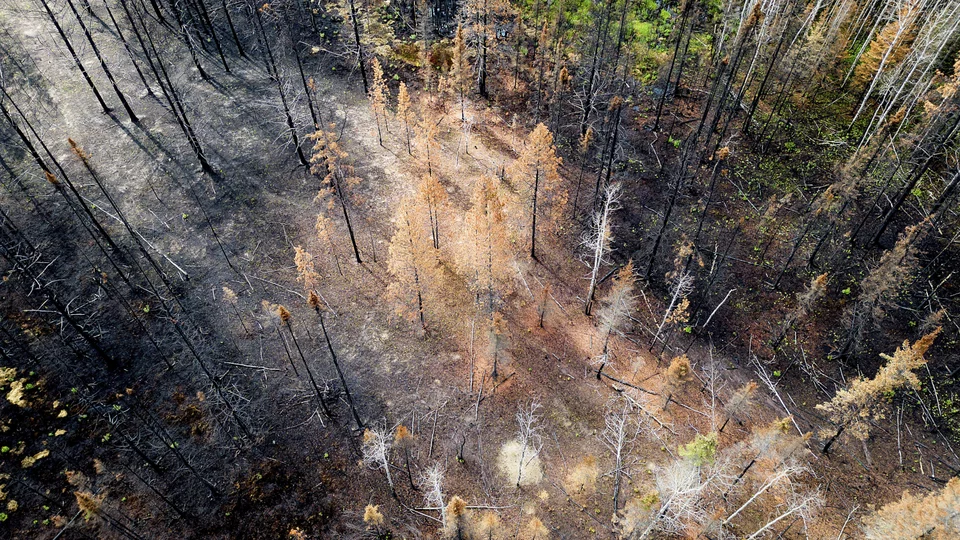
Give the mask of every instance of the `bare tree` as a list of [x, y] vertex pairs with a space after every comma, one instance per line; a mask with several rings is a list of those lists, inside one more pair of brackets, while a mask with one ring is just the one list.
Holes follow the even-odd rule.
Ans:
[[385, 426], [381, 425], [364, 430], [362, 445], [362, 463], [371, 469], [384, 471], [392, 496], [396, 498], [396, 493], [390, 470], [389, 455], [393, 440]]
[[823, 498], [818, 489], [804, 493], [793, 493], [787, 498], [785, 510], [776, 517], [770, 520], [758, 530], [746, 538], [746, 540], [753, 540], [759, 537], [768, 529], [777, 523], [786, 518], [798, 513], [805, 524], [809, 521], [818, 510], [823, 506], [824, 502]]
[[519, 490], [525, 468], [531, 464], [539, 455], [543, 447], [540, 417], [537, 413], [541, 406], [538, 400], [534, 399], [525, 406], [521, 404], [516, 415], [518, 426], [517, 437], [520, 444], [520, 448], [516, 486]]
[[634, 295], [635, 279], [633, 263], [631, 259], [618, 273], [614, 279], [614, 284], [602, 300], [603, 304], [598, 313], [599, 329], [603, 337], [603, 345], [601, 353], [598, 359], [600, 365], [597, 371], [597, 380], [601, 379], [603, 369], [609, 360], [609, 344], [611, 336], [624, 331], [629, 324], [631, 315], [636, 307], [636, 299]]
[[633, 462], [630, 458], [630, 451], [629, 446], [638, 438], [640, 431], [640, 425], [630, 419], [632, 408], [630, 403], [624, 399], [616, 399], [612, 402], [608, 403], [605, 418], [605, 428], [598, 436], [600, 440], [612, 453], [614, 460], [614, 467], [610, 474], [614, 476], [614, 489], [613, 500], [615, 513], [619, 510], [620, 492], [622, 478]]
[[634, 526], [629, 536], [631, 540], [647, 538], [657, 530], [669, 535], [682, 532], [691, 524], [704, 524], [712, 513], [707, 495], [711, 493], [722, 493], [734, 478], [730, 473], [730, 462], [725, 456], [717, 454], [717, 436], [715, 432], [705, 436], [698, 434], [694, 440], [678, 449], [679, 458], [655, 470], [656, 500], [660, 507]]
[[793, 477], [807, 471], [807, 468], [795, 463], [790, 463], [777, 468], [763, 480], [750, 497], [739, 507], [726, 518], [722, 521], [721, 525], [726, 526], [738, 515], [758, 499], [768, 490], [780, 482], [788, 482]]
[[609, 184], [605, 189], [603, 202], [600, 208], [595, 212], [589, 228], [584, 235], [581, 245], [586, 249], [591, 269], [589, 281], [590, 282], [585, 303], [584, 314], [590, 317], [592, 309], [601, 266], [609, 263], [609, 255], [611, 248], [612, 235], [611, 224], [611, 214], [621, 207], [619, 203], [622, 193], [622, 187], [620, 183]]
[[446, 514], [442, 510], [444, 507], [443, 488], [444, 476], [444, 469], [438, 462], [422, 470], [418, 482], [419, 486], [423, 493], [425, 505], [429, 508], [435, 508], [440, 510], [441, 518], [445, 527]]
[[693, 276], [688, 272], [682, 272], [675, 277], [670, 302], [665, 312], [662, 320], [656, 331], [651, 343], [650, 350], [654, 347], [663, 331], [664, 328], [674, 315], [693, 288]]

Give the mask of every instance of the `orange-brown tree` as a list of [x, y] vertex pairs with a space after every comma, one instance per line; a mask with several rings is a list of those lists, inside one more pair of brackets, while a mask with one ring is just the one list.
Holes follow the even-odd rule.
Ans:
[[373, 76], [372, 85], [368, 97], [375, 120], [379, 144], [383, 147], [383, 141], [381, 123], [383, 124], [383, 129], [387, 129], [387, 112], [388, 90], [384, 78], [384, 73], [378, 58], [374, 57], [371, 62], [371, 68]]
[[817, 405], [816, 408], [826, 413], [832, 422], [838, 426], [836, 433], [828, 440], [823, 449], [825, 454], [835, 440], [847, 429], [860, 441], [866, 441], [870, 432], [870, 419], [882, 419], [885, 415], [887, 402], [883, 397], [905, 386], [915, 388], [919, 387], [919, 380], [913, 371], [925, 365], [927, 361], [924, 355], [942, 330], [937, 329], [911, 344], [907, 341], [892, 355], [880, 354], [887, 362], [872, 379], [857, 378], [853, 380], [848, 387], [839, 391], [831, 401]]
[[408, 90], [405, 83], [401, 82], [399, 88], [397, 98], [397, 118], [402, 122], [404, 139], [408, 151], [408, 155], [412, 155], [410, 120], [411, 108], [411, 102]]
[[470, 83], [470, 67], [467, 56], [467, 50], [463, 27], [461, 23], [457, 28], [454, 39], [452, 63], [449, 76], [448, 87], [452, 95], [458, 102], [461, 114], [461, 122], [465, 122], [465, 96]]
[[562, 160], [557, 155], [552, 134], [542, 122], [531, 132], [519, 157], [508, 169], [508, 173], [522, 199], [529, 204], [530, 226], [530, 257], [536, 260], [536, 240], [539, 215], [546, 209], [546, 215], [552, 217], [552, 224], [556, 225], [566, 201], [566, 196], [560, 185], [559, 167]]
[[396, 281], [388, 287], [390, 294], [398, 301], [400, 313], [410, 313], [410, 306], [415, 306], [413, 313], [419, 320], [423, 331], [427, 329], [425, 304], [432, 304], [440, 276], [438, 265], [438, 253], [420, 224], [418, 202], [413, 196], [408, 195], [402, 199], [395, 215], [396, 230], [390, 242], [388, 250], [389, 256], [388, 268]]
[[431, 176], [437, 173], [437, 164], [439, 157], [440, 144], [438, 139], [439, 135], [439, 120], [435, 120], [424, 107], [422, 108], [418, 122], [415, 131], [416, 136], [415, 139], [418, 150], [419, 167]]
[[952, 539], [960, 537], [960, 478], [954, 477], [940, 491], [921, 496], [905, 492], [900, 500], [884, 506], [863, 520], [863, 531], [867, 540], [884, 540], [894, 538], [925, 538], [943, 540]]
[[477, 180], [472, 198], [472, 205], [466, 216], [466, 238], [460, 247], [460, 269], [475, 296], [478, 310], [487, 321], [494, 363], [494, 377], [500, 350], [503, 344], [506, 330], [503, 316], [499, 311], [503, 297], [510, 292], [513, 276], [510, 266], [513, 251], [504, 219], [503, 204], [499, 191], [500, 180], [490, 176], [483, 176]]
[[363, 263], [361, 258], [350, 216], [350, 197], [348, 190], [355, 187], [360, 183], [361, 179], [355, 175], [354, 168], [347, 163], [348, 154], [339, 143], [331, 125], [331, 131], [319, 130], [309, 137], [315, 141], [314, 153], [310, 160], [312, 164], [311, 170], [314, 174], [323, 175], [320, 188], [315, 200], [323, 206], [326, 211], [331, 211], [336, 205], [340, 207], [348, 232], [357, 263]]
[[447, 220], [450, 209], [448, 194], [443, 186], [435, 176], [429, 175], [423, 175], [417, 186], [417, 198], [421, 208], [426, 210], [429, 219], [430, 235], [434, 249], [440, 249], [440, 229], [441, 221]]

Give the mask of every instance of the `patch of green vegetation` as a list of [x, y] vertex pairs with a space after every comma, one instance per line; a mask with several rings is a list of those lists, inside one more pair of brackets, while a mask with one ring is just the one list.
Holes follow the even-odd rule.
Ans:
[[685, 445], [681, 445], [678, 449], [678, 454], [687, 459], [697, 466], [714, 462], [717, 449], [717, 433], [711, 433], [705, 436], [701, 434], [697, 434], [694, 440]]
[[960, 443], [960, 395], [952, 392], [945, 397], [941, 395], [939, 402], [933, 392], [928, 390], [923, 392], [923, 398], [929, 410], [938, 417], [938, 422], [947, 432], [949, 437], [955, 442]]

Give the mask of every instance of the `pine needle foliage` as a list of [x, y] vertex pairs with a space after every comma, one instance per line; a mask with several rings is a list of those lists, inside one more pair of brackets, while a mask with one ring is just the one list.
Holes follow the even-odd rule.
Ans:
[[925, 354], [940, 332], [940, 327], [911, 344], [907, 340], [893, 355], [881, 354], [886, 363], [873, 378], [868, 379], [858, 378], [853, 380], [848, 387], [839, 391], [831, 401], [816, 406], [816, 408], [826, 413], [835, 424], [847, 430], [859, 440], [865, 440], [869, 437], [870, 429], [869, 421], [884, 418], [890, 397], [899, 389], [904, 387], [919, 388], [919, 380], [913, 371], [927, 364]]
[[388, 269], [395, 281], [388, 288], [390, 296], [394, 298], [398, 306], [398, 314], [418, 318], [423, 329], [427, 327], [425, 312], [439, 291], [435, 289], [440, 278], [438, 253], [433, 244], [418, 215], [422, 213], [422, 208], [412, 196], [408, 195], [402, 199], [395, 215], [395, 231], [388, 248]]
[[863, 519], [863, 533], [868, 540], [911, 539], [947, 540], [960, 537], [960, 478], [955, 477], [950, 480], [942, 490], [922, 496], [914, 495], [906, 491], [900, 500], [886, 505], [871, 515]]
[[529, 216], [530, 238], [530, 253], [532, 258], [536, 259], [536, 238], [538, 226], [538, 220], [541, 216], [551, 219], [546, 223], [555, 229], [560, 227], [559, 219], [566, 202], [566, 194], [561, 190], [559, 170], [562, 160], [557, 155], [552, 132], [541, 122], [529, 135], [521, 153], [515, 162], [508, 168], [507, 173], [525, 205]]

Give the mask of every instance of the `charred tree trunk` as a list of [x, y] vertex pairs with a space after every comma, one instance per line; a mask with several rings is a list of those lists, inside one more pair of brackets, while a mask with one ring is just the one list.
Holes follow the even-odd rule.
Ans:
[[89, 74], [84, 67], [71, 43], [67, 37], [63, 29], [50, 8], [47, 0], [41, 0], [41, 3], [71, 55], [77, 67], [78, 67], [95, 96], [104, 113], [108, 113], [112, 110], [106, 104], [104, 100]]
[[359, 416], [353, 398], [351, 394], [332, 344], [331, 340], [326, 328], [322, 312], [319, 307], [315, 307], [315, 311], [318, 316], [324, 338], [333, 363], [344, 390], [345, 394], [353, 416], [356, 422], [358, 430], [362, 429], [364, 425]]

